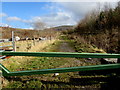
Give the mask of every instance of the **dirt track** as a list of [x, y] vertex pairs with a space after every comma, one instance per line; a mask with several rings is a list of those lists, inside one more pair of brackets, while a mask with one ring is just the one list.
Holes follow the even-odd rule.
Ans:
[[70, 46], [67, 42], [66, 43], [65, 41], [61, 43], [59, 47], [59, 51], [62, 52], [75, 52], [74, 48]]

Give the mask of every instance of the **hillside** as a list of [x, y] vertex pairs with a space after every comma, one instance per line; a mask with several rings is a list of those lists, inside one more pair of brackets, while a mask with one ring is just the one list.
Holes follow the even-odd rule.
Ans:
[[60, 26], [46, 29], [42, 30], [38, 30], [24, 29], [16, 28], [4, 27], [0, 27], [0, 32], [2, 32], [2, 38], [8, 39], [11, 38], [12, 34], [11, 36], [12, 32], [13, 30], [14, 32], [16, 37], [17, 36], [18, 36], [22, 38], [29, 37], [31, 38], [36, 37], [55, 37], [55, 33], [59, 32], [57, 31], [69, 30], [73, 29], [73, 26], [68, 26], [70, 25], [66, 26], [68, 25], [64, 26]]
[[100, 49], [102, 49], [108, 53], [119, 53], [120, 49], [120, 32], [119, 34], [120, 28], [120, 2], [118, 2], [118, 6], [117, 4], [116, 8], [104, 8], [106, 9], [102, 11], [98, 13], [99, 12], [95, 13], [97, 12], [91, 12], [91, 14], [85, 16], [85, 18], [79, 22], [75, 29], [66, 31], [67, 32], [63, 32], [63, 33], [68, 35], [69, 38], [75, 40], [78, 45], [80, 45], [81, 38], [85, 44], [89, 44]]
[[[33, 38], [34, 36], [34, 38], [38, 37], [36, 38], [41, 37], [55, 37], [58, 31], [53, 29], [37, 30], [23, 29], [16, 28], [4, 27], [0, 27], [0, 32], [2, 32], [1, 36], [2, 34], [2, 38], [8, 39], [11, 38], [12, 34], [12, 30], [13, 32], [14, 30], [15, 36], [18, 36], [22, 38], [28, 37]], [[55, 33], [56, 33], [56, 34], [55, 35]]]
[[63, 25], [65, 26], [61, 26], [50, 28], [57, 31], [70, 30], [74, 28], [74, 26], [70, 25]]

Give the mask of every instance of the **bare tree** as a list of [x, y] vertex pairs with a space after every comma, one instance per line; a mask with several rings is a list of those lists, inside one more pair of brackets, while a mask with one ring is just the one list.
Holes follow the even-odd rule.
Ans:
[[36, 30], [42, 30], [46, 28], [46, 24], [40, 21], [36, 21], [31, 23], [32, 27]]
[[104, 11], [107, 12], [108, 12], [111, 7], [110, 3], [106, 2], [105, 4], [104, 2]]

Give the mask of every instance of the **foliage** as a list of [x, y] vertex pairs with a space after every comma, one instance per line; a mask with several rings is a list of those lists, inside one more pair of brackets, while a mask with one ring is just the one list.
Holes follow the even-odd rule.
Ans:
[[112, 9], [113, 8], [107, 8], [107, 5], [103, 11], [95, 13], [96, 12], [91, 12], [91, 14], [87, 15], [86, 16], [77, 26], [73, 32], [69, 31], [65, 34], [69, 34], [69, 35], [73, 33], [76, 33], [76, 37], [78, 35], [82, 36], [82, 39], [84, 36], [84, 40], [85, 40], [91, 44], [103, 49], [107, 52], [110, 53], [119, 53], [119, 51], [120, 45], [118, 44], [119, 40], [120, 32], [119, 34], [120, 26], [120, 2], [118, 2], [118, 6], [117, 4], [116, 8]]

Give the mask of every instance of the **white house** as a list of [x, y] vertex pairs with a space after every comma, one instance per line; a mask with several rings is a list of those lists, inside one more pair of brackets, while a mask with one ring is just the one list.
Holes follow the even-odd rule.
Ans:
[[15, 37], [15, 41], [19, 41], [20, 39], [20, 37], [16, 36]]

